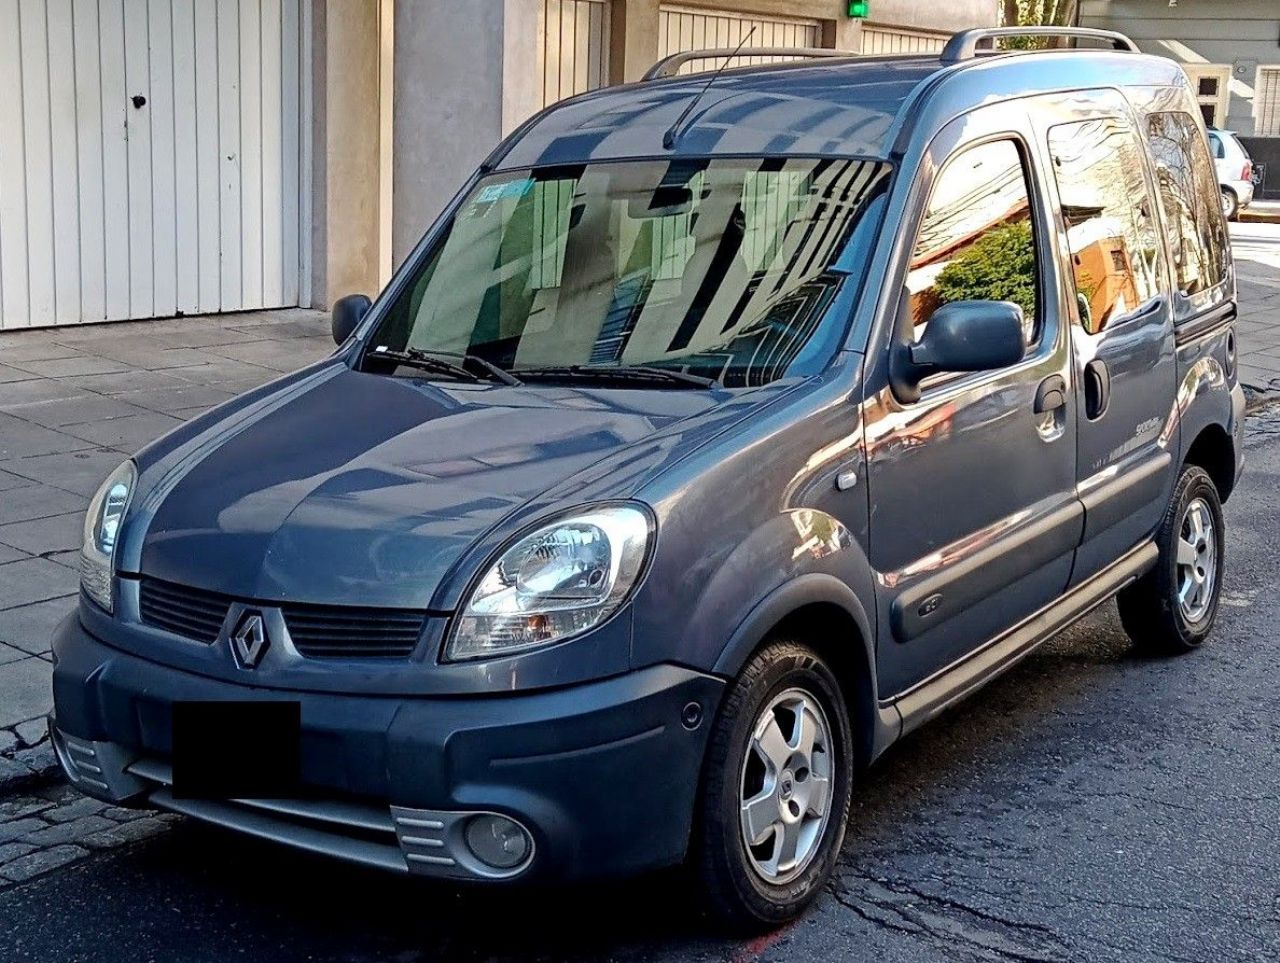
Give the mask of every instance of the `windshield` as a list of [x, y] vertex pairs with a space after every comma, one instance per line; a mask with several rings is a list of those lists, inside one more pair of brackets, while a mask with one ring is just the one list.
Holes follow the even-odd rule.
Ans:
[[480, 359], [518, 376], [552, 368], [649, 367], [694, 374], [730, 386], [760, 385], [790, 374], [814, 372], [827, 362], [843, 329], [815, 339], [825, 309], [852, 269], [839, 259], [853, 230], [884, 185], [889, 166], [873, 162], [811, 159], [685, 160], [601, 163], [495, 175], [480, 181], [368, 339], [367, 363], [378, 352], [424, 352], [445, 357]]

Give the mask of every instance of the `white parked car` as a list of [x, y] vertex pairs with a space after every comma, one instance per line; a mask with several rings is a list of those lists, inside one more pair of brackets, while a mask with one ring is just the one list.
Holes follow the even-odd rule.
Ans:
[[1235, 220], [1239, 213], [1252, 203], [1254, 192], [1252, 160], [1248, 152], [1235, 134], [1229, 131], [1210, 129], [1208, 133], [1218, 178], [1223, 212], [1229, 220]]

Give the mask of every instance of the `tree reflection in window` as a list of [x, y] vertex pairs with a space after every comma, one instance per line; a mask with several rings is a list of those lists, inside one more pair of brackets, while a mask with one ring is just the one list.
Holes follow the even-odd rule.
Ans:
[[1228, 293], [1225, 284], [1229, 271], [1229, 245], [1225, 221], [1219, 210], [1217, 177], [1204, 139], [1193, 117], [1184, 112], [1158, 112], [1147, 116], [1148, 134], [1156, 169], [1165, 226], [1170, 242], [1179, 295], [1175, 313], [1178, 318], [1186, 317], [1225, 299]]
[[968, 300], [1004, 300], [1016, 303], [1024, 310], [1028, 345], [1037, 338], [1037, 271], [1036, 248], [1025, 168], [1018, 147], [1010, 140], [999, 140], [965, 150], [947, 163], [935, 183], [916, 243], [906, 283], [917, 340], [932, 314], [942, 304]]

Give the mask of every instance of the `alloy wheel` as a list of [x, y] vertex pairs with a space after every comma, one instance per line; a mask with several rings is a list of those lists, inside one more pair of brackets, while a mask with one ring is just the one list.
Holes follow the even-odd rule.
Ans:
[[1217, 542], [1212, 512], [1204, 499], [1196, 498], [1189, 503], [1185, 512], [1177, 543], [1177, 597], [1182, 616], [1191, 624], [1205, 617], [1212, 603], [1217, 575]]
[[757, 717], [742, 768], [739, 797], [741, 834], [752, 869], [770, 884], [784, 884], [802, 874], [819, 851], [831, 809], [834, 750], [828, 718], [817, 698], [803, 688], [790, 688], [773, 698]]

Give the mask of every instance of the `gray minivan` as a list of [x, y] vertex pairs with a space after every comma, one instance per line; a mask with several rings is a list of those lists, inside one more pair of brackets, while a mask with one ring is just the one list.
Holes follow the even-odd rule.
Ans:
[[333, 308], [335, 355], [211, 411], [144, 449], [107, 479], [86, 517], [81, 604], [55, 633], [53, 742], [70, 781], [99, 799], [176, 811], [247, 833], [399, 872], [489, 884], [619, 874], [688, 863], [719, 914], [741, 924], [771, 924], [799, 913], [832, 874], [860, 773], [893, 743], [1015, 663], [1056, 631], [1113, 596], [1135, 645], [1156, 654], [1193, 651], [1211, 632], [1222, 586], [1225, 501], [1240, 474], [1244, 401], [1236, 372], [1234, 273], [1204, 125], [1184, 72], [1114, 33], [1058, 29], [1074, 49], [997, 50], [1014, 29], [959, 33], [941, 53], [875, 59], [811, 51], [799, 62], [679, 74], [696, 57], [715, 64], [733, 51], [687, 53], [659, 64], [644, 82], [577, 96], [532, 118], [481, 165], [376, 301], [347, 297]]

